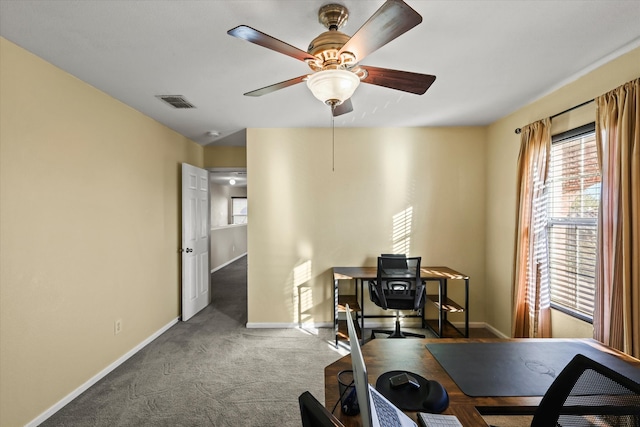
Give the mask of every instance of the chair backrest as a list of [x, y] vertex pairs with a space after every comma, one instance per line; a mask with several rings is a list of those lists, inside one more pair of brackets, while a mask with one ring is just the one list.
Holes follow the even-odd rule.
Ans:
[[578, 353], [556, 378], [543, 397], [539, 406], [536, 410], [531, 427], [561, 426], [603, 425], [612, 426], [640, 426], [640, 384], [605, 366]]
[[302, 427], [344, 427], [344, 425], [319, 402], [310, 392], [306, 391], [299, 396], [299, 401], [302, 423]]
[[407, 257], [403, 255], [393, 254], [384, 254], [378, 257], [377, 276], [377, 280], [371, 284], [371, 289], [370, 296], [372, 301], [384, 309], [407, 309], [418, 310], [424, 306], [424, 286], [420, 277], [420, 269], [421, 257]]
[[407, 269], [406, 254], [381, 254], [380, 257], [385, 259], [384, 263], [386, 268], [397, 269]]

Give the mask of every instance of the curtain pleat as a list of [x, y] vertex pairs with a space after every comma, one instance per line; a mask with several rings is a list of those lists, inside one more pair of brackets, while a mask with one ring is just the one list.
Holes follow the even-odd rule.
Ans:
[[598, 241], [599, 256], [596, 268], [596, 283], [594, 321], [594, 338], [610, 346], [636, 357], [640, 357], [640, 172], [640, 79], [636, 79], [596, 99], [596, 140], [602, 179], [602, 186]]
[[547, 244], [547, 212], [545, 186], [548, 170], [551, 141], [551, 122], [548, 118], [523, 127], [521, 135], [521, 146], [518, 161], [518, 189], [516, 215], [517, 221], [513, 283], [514, 295], [514, 310], [513, 337], [551, 337], [550, 295]]

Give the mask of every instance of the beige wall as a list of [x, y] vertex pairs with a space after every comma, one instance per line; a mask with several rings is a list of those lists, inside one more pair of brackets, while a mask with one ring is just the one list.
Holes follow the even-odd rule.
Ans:
[[[248, 188], [250, 219], [248, 227], [248, 324], [290, 325], [298, 321], [324, 323], [332, 320], [332, 293], [331, 266], [374, 265], [378, 254], [393, 251], [422, 256], [424, 265], [447, 265], [471, 276], [471, 320], [485, 319], [484, 294], [485, 128], [380, 128], [376, 129], [335, 129], [335, 170], [332, 170], [332, 138], [330, 129], [249, 129], [247, 136], [247, 161], [251, 182]], [[410, 242], [403, 241], [403, 235], [410, 235]]]
[[210, 237], [210, 265], [211, 271], [215, 271], [231, 263], [247, 253], [247, 224], [241, 224], [239, 225], [233, 225], [222, 227], [212, 229]]
[[233, 220], [232, 215], [232, 206], [231, 199], [234, 197], [247, 197], [247, 188], [227, 185], [222, 185], [210, 182], [210, 189], [211, 207], [210, 211], [211, 217], [211, 228], [221, 227], [231, 224]]
[[[180, 162], [203, 166], [203, 148], [11, 43], [0, 38], [0, 355], [0, 426], [20, 426], [31, 421], [179, 315], [180, 173]], [[122, 318], [123, 331], [114, 336], [114, 321]]]
[[[321, 323], [330, 321], [332, 304], [330, 268], [335, 265], [374, 265], [377, 254], [394, 249], [393, 218], [408, 208], [413, 208], [410, 254], [423, 256], [425, 264], [450, 266], [471, 275], [471, 320], [485, 322], [507, 337], [511, 332], [511, 290], [515, 213], [515, 172], [520, 140], [514, 129], [546, 116], [550, 116], [608, 91], [640, 75], [640, 49], [636, 49], [485, 128], [413, 129], [336, 129], [335, 171], [332, 171], [331, 135], [329, 129], [250, 129], [247, 133], [247, 164], [252, 184], [249, 188], [249, 202], [252, 218], [249, 227], [249, 325], [289, 325], [300, 320]], [[591, 325], [554, 312], [554, 337], [591, 337]], [[567, 129], [594, 119], [595, 109], [591, 105], [554, 119], [554, 130]]]
[[247, 163], [246, 156], [246, 147], [226, 146], [209, 146], [204, 148], [204, 168], [230, 167], [239, 168], [246, 167]]
[[[640, 73], [640, 47], [602, 66], [531, 104], [496, 122], [488, 127], [488, 140], [486, 156], [487, 181], [486, 192], [487, 213], [486, 218], [486, 286], [487, 298], [492, 308], [487, 311], [486, 321], [506, 335], [511, 335], [512, 296], [511, 285], [514, 241], [516, 181], [516, 170], [520, 137], [514, 133], [514, 129], [565, 110], [609, 91], [620, 85], [638, 77]], [[575, 322], [560, 313], [555, 313], [552, 321], [554, 336], [592, 337], [591, 325], [580, 322]], [[584, 123], [585, 114], [590, 115], [590, 121], [595, 120], [595, 109], [592, 105], [554, 119], [554, 130], [559, 130], [563, 126], [567, 128]]]

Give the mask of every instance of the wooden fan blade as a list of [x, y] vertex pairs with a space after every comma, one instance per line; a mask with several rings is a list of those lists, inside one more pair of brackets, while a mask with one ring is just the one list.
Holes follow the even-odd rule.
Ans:
[[292, 79], [281, 82], [268, 86], [252, 91], [248, 92], [243, 95], [247, 96], [252, 96], [256, 97], [271, 93], [278, 90], [303, 82], [307, 77], [307, 75], [303, 75]]
[[346, 52], [352, 52], [356, 57], [356, 61], [358, 62], [368, 55], [396, 38], [422, 22], [422, 16], [401, 0], [387, 0], [351, 38], [340, 50], [339, 54]]
[[376, 67], [359, 65], [359, 67], [367, 71], [368, 76], [361, 80], [363, 82], [420, 95], [424, 94], [435, 80], [436, 76]]
[[336, 117], [353, 111], [353, 108], [352, 103], [350, 98], [349, 98], [333, 109], [332, 113], [334, 117]]
[[232, 29], [227, 32], [230, 35], [250, 42], [264, 47], [289, 56], [302, 61], [311, 60], [316, 60], [315, 57], [304, 51], [275, 38], [248, 26], [241, 25]]

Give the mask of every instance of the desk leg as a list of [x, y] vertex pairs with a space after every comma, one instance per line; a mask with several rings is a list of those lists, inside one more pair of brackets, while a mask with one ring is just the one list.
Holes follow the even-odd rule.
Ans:
[[465, 314], [465, 338], [469, 338], [469, 278], [465, 279], [465, 308], [464, 306]]
[[338, 279], [337, 280], [334, 276], [334, 305], [333, 310], [334, 328], [335, 346], [338, 347], [338, 299], [339, 293], [338, 288], [339, 284]]
[[443, 297], [445, 297], [444, 301], [446, 301], [446, 279], [440, 279], [438, 287], [439, 289], [439, 304], [438, 311], [439, 309], [438, 318], [438, 324], [439, 328], [438, 337], [441, 338], [443, 337], [443, 315], [446, 317], [442, 308], [443, 306]]
[[[446, 278], [443, 281], [443, 298], [444, 302], [448, 302], [448, 282]], [[443, 314], [444, 323], [448, 323], [448, 311], [444, 309]]]
[[424, 304], [422, 309], [421, 310], [421, 321], [422, 329], [425, 329], [426, 325], [426, 321], [425, 314], [428, 300], [427, 299], [426, 286], [426, 282], [424, 282], [425, 287], [424, 288], [424, 297], [423, 295], [424, 300]]
[[364, 280], [360, 278], [360, 306], [361, 322], [360, 326], [361, 334], [361, 345], [364, 345], [365, 341], [364, 330], [364, 284], [363, 286]]

